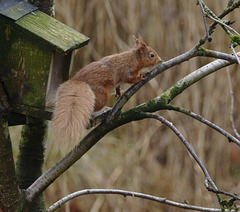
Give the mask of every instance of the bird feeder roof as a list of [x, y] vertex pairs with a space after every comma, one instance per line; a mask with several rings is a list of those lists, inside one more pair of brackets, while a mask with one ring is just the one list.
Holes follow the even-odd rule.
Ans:
[[18, 29], [21, 34], [25, 37], [35, 42], [45, 46], [62, 55], [64, 55], [87, 44], [89, 40], [89, 38], [75, 30], [71, 28], [51, 17], [40, 11], [34, 6], [22, 0], [0, 0], [0, 18], [4, 16], [4, 18], [7, 17], [11, 23], [14, 22], [15, 26], [10, 29]]
[[29, 13], [38, 9], [37, 7], [23, 0], [0, 0], [0, 14], [1, 14], [11, 19], [16, 20], [17, 20], [23, 16]]

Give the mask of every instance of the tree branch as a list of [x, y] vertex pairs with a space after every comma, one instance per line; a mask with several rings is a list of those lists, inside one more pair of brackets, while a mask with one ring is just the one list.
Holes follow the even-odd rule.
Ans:
[[231, 4], [227, 5], [230, 7], [225, 8], [225, 10], [217, 17], [221, 19], [228, 14], [240, 6], [240, 0], [239, 0], [237, 1], [230, 6], [229, 5]]
[[229, 85], [230, 92], [231, 102], [230, 111], [229, 116], [230, 114], [230, 119], [234, 133], [238, 138], [239, 139], [240, 139], [240, 135], [237, 130], [235, 126], [233, 115], [234, 107], [234, 93], [232, 89], [232, 87], [230, 75], [228, 67], [227, 68], [227, 73]]
[[185, 209], [201, 211], [214, 212], [222, 212], [222, 210], [221, 209], [209, 208], [191, 205], [185, 203], [181, 203], [169, 200], [165, 199], [167, 198], [158, 197], [146, 194], [135, 192], [122, 190], [114, 189], [87, 189], [79, 191], [78, 191], [64, 197], [58, 201], [48, 208], [47, 212], [52, 212], [59, 208], [68, 201], [74, 198], [85, 195], [92, 194], [112, 194], [123, 195], [124, 197], [128, 196], [133, 197], [137, 197], [143, 199], [145, 199], [161, 203], [176, 207]]
[[186, 76], [180, 80], [172, 86], [159, 96], [145, 103], [135, 107], [129, 110], [148, 112], [155, 112], [159, 110], [166, 109], [166, 104], [169, 104], [174, 98], [185, 90], [190, 86], [203, 78], [216, 71], [222, 68], [231, 64], [229, 61], [218, 59], [200, 68]]
[[[206, 49], [202, 47], [200, 47], [197, 53], [198, 55], [199, 56], [210, 57], [218, 59], [220, 59], [228, 61], [232, 64], [235, 63], [237, 64], [238, 62], [238, 57], [237, 57], [234, 55], [221, 52], [212, 50]], [[237, 54], [239, 54], [238, 52]]]
[[220, 190], [217, 189], [217, 190], [213, 188], [208, 186], [207, 184], [206, 186], [207, 190], [212, 192], [216, 194], [221, 194], [231, 197], [235, 200], [236, 200], [240, 201], [240, 199], [237, 195], [229, 193], [230, 192], [227, 192]]
[[210, 15], [208, 14], [206, 14], [206, 18], [207, 17], [221, 25], [222, 25], [232, 31], [239, 36], [240, 36], [240, 34], [234, 29], [226, 24], [222, 21], [218, 20]]
[[[214, 182], [210, 176], [206, 168], [198, 157], [197, 155], [191, 146], [181, 133], [180, 133], [174, 125], [166, 119], [161, 116], [157, 114], [147, 113], [143, 113], [147, 116], [145, 117], [153, 118], [158, 120], [163, 124], [164, 124], [172, 130], [179, 138], [185, 146], [189, 152], [198, 164], [202, 170], [206, 178], [204, 183], [206, 188], [208, 191], [212, 191], [213, 193], [217, 194], [218, 199], [220, 203], [221, 204], [222, 204], [222, 200], [219, 194], [223, 194], [232, 197], [234, 201], [237, 200], [239, 200], [240, 202], [240, 198], [237, 195], [226, 192], [218, 189]], [[210, 184], [212, 186], [209, 186], [209, 182]]]
[[172, 130], [182, 142], [185, 146], [189, 152], [198, 164], [202, 170], [207, 180], [215, 190], [218, 190], [217, 187], [214, 182], [211, 178], [206, 168], [198, 157], [197, 155], [191, 146], [181, 133], [180, 133], [174, 125], [166, 119], [161, 116], [157, 114], [147, 113], [143, 113], [149, 118], [153, 118], [158, 120], [163, 124], [164, 124]]
[[56, 164], [49, 169], [41, 176], [30, 186], [25, 190], [25, 195], [26, 201], [30, 203], [47, 187], [57, 178], [70, 167], [78, 160], [93, 146], [106, 134], [113, 129], [114, 129], [114, 125], [106, 125], [105, 123], [101, 123], [88, 134], [87, 133], [86, 137], [65, 156], [59, 160]]
[[236, 58], [239, 65], [240, 65], [239, 53], [236, 53], [234, 49], [234, 45], [233, 47], [234, 44], [232, 43], [231, 42], [230, 47], [233, 53]]
[[230, 141], [236, 143], [240, 148], [240, 140], [239, 140], [233, 136], [232, 135], [221, 128], [213, 123], [205, 119], [201, 116], [192, 112], [191, 111], [184, 108], [183, 108], [176, 106], [168, 104], [166, 104], [165, 109], [172, 110], [182, 113], [195, 119], [205, 124], [213, 129], [217, 131], [223, 135]]
[[229, 0], [227, 4], [227, 7], [233, 6], [232, 5], [234, 2], [234, 0]]
[[200, 6], [203, 17], [204, 24], [205, 28], [208, 41], [210, 42], [212, 39], [209, 34], [209, 32], [206, 21], [206, 14], [203, 7], [203, 3], [202, 0], [198, 0], [198, 3]]

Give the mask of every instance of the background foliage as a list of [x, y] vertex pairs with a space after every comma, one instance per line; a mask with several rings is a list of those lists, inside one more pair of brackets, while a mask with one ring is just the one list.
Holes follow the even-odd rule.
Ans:
[[[78, 162], [65, 173], [46, 190], [46, 200], [49, 205], [62, 197], [77, 190], [87, 188], [117, 188], [152, 194], [181, 202], [186, 200], [193, 204], [213, 207], [218, 205], [215, 195], [207, 192], [204, 186], [204, 176], [199, 168], [189, 155], [177, 137], [164, 126], [153, 120], [146, 120], [132, 123], [117, 129], [106, 136]], [[127, 0], [123, 1], [111, 0], [56, 0], [55, 3], [57, 19], [91, 38], [89, 45], [79, 50], [76, 54], [73, 66], [73, 72], [92, 61], [108, 55], [129, 49], [133, 46], [132, 34], [141, 34], [147, 44], [154, 48], [163, 59], [167, 60], [189, 50], [200, 38], [205, 32], [200, 9], [193, 0], [140, 0]], [[175, 112], [161, 111], [160, 114], [171, 121], [190, 142], [220, 189], [240, 194], [239, 176], [240, 152], [237, 146], [227, 142], [226, 138], [204, 125], [192, 119]], [[226, 69], [222, 69], [197, 83], [186, 90], [174, 100], [173, 104], [186, 108], [201, 115], [229, 132], [233, 133], [229, 117], [230, 107], [230, 94], [227, 77]], [[178, 209], [145, 200], [127, 198], [111, 195], [92, 195], [78, 198], [69, 202], [62, 211], [118, 211], [183, 211], [183, 209]], [[154, 79], [141, 89], [127, 104], [124, 109], [126, 109], [147, 101], [159, 95], [169, 87], [184, 76], [214, 59], [200, 57], [184, 63], [165, 72]], [[218, 25], [210, 43], [207, 44], [207, 48], [230, 53], [229, 45], [230, 40]], [[238, 114], [238, 106], [240, 101], [239, 88], [240, 75], [236, 65], [230, 67], [235, 101], [234, 115], [236, 128], [240, 129], [240, 118]], [[52, 165], [66, 152], [64, 144], [59, 150], [53, 143], [49, 143], [47, 148], [46, 169]], [[224, 9], [228, 1], [205, 0], [206, 5], [217, 14]], [[20, 131], [19, 127], [12, 127], [11, 130], [15, 148], [17, 152], [18, 140]], [[231, 13], [227, 18], [233, 20], [239, 19], [239, 9]], [[114, 104], [116, 98], [112, 97], [110, 105]], [[239, 25], [233, 24], [234, 28], [239, 31]]]

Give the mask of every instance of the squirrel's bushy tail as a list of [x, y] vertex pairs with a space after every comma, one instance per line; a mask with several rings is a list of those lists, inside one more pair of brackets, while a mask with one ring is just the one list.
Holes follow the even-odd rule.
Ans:
[[56, 101], [55, 110], [53, 114], [52, 124], [53, 128], [53, 134], [54, 140], [60, 141], [72, 142], [77, 143], [84, 132], [94, 109], [95, 100], [95, 96], [93, 92], [90, 88], [89, 85], [81, 81], [69, 80], [62, 84], [58, 89]]

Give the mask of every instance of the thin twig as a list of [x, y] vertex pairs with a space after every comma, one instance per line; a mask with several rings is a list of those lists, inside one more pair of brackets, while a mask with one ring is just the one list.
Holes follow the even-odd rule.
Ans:
[[234, 194], [231, 194], [231, 193], [220, 190], [215, 190], [214, 188], [206, 186], [208, 190], [209, 191], [210, 191], [216, 194], [222, 194], [230, 197], [234, 199], [235, 200], [236, 200], [240, 201], [240, 198]]
[[209, 31], [206, 20], [206, 14], [204, 9], [202, 0], [198, 0], [198, 3], [200, 6], [203, 17], [204, 24], [207, 36], [208, 41], [209, 41], [210, 43], [211, 39]]
[[[201, 2], [204, 7], [204, 14], [205, 16], [209, 16], [209, 15], [218, 20], [218, 19], [222, 19], [219, 17], [222, 15], [218, 16], [209, 9], [211, 8], [208, 8], [206, 4], [201, 0]], [[223, 25], [221, 25], [221, 26], [225, 32], [229, 35], [232, 35], [230, 31]], [[216, 24], [219, 22], [215, 22], [212, 24]], [[212, 30], [211, 32], [208, 33], [211, 34]]]
[[225, 16], [230, 13], [234, 10], [240, 6], [240, 0], [237, 1], [230, 6], [224, 9], [224, 11], [217, 17], [221, 19]]
[[[234, 56], [234, 55], [221, 52], [213, 50], [208, 49], [201, 47], [198, 51], [198, 55], [200, 56], [211, 57], [219, 59], [221, 59], [229, 61], [231, 63], [238, 63], [236, 56]], [[240, 54], [240, 52], [236, 53], [239, 54]]]
[[185, 146], [189, 152], [198, 164], [202, 170], [207, 180], [215, 190], [218, 190], [217, 187], [212, 179], [209, 174], [206, 168], [193, 149], [186, 139], [184, 137], [172, 123], [163, 117], [157, 114], [147, 113], [143, 113], [146, 114], [146, 117], [153, 118], [158, 120], [163, 124], [164, 124], [172, 130], [179, 138]]
[[224, 26], [230, 30], [232, 31], [239, 36], [240, 36], [240, 34], [234, 29], [228, 25], [224, 23], [219, 20], [218, 20], [210, 15], [208, 14], [206, 14], [206, 18], [207, 17], [216, 22]]
[[240, 139], [240, 135], [236, 129], [233, 116], [234, 106], [234, 93], [232, 87], [231, 79], [230, 74], [228, 66], [226, 69], [228, 78], [228, 82], [229, 86], [231, 99], [231, 103], [229, 115], [230, 115], [230, 119], [234, 133], [235, 133], [236, 137], [238, 137], [238, 139]]
[[238, 64], [240, 64], [240, 60], [238, 54], [240, 53], [236, 53], [235, 48], [234, 50], [233, 44], [230, 44], [230, 47], [232, 51], [238, 62]]
[[230, 141], [236, 143], [240, 148], [240, 139], [239, 141], [240, 137], [239, 137], [236, 135], [238, 138], [238, 139], [233, 136], [229, 133], [213, 123], [207, 120], [201, 116], [191, 111], [184, 108], [183, 108], [176, 106], [168, 104], [166, 105], [166, 109], [173, 110], [182, 113], [191, 117], [205, 124], [213, 129], [217, 131], [223, 135]]
[[136, 197], [149, 200], [155, 201], [161, 203], [167, 204], [172, 206], [181, 208], [186, 209], [202, 211], [216, 212], [220, 212], [222, 211], [221, 209], [209, 208], [191, 205], [185, 203], [181, 203], [169, 200], [165, 199], [167, 198], [158, 197], [146, 194], [135, 192], [123, 190], [113, 189], [87, 189], [79, 191], [78, 191], [64, 197], [58, 201], [48, 208], [47, 212], [52, 212], [59, 208], [68, 201], [72, 199], [83, 195], [94, 194], [114, 194], [123, 195], [124, 197], [128, 196], [132, 197]]
[[[186, 147], [189, 152], [198, 164], [202, 170], [204, 174], [206, 179], [205, 178], [204, 184], [207, 190], [213, 192], [218, 195], [221, 194], [223, 194], [231, 197], [235, 199], [236, 200], [240, 200], [240, 198], [234, 194], [229, 193], [218, 189], [214, 182], [210, 176], [206, 168], [198, 157], [197, 155], [191, 146], [188, 142], [184, 137], [177, 129], [173, 124], [163, 117], [157, 114], [147, 113], [143, 113], [146, 114], [146, 117], [153, 118], [158, 120], [164, 124], [172, 130], [179, 138]], [[210, 186], [209, 187], [209, 182], [212, 185]], [[220, 197], [219, 195], [218, 197]]]

